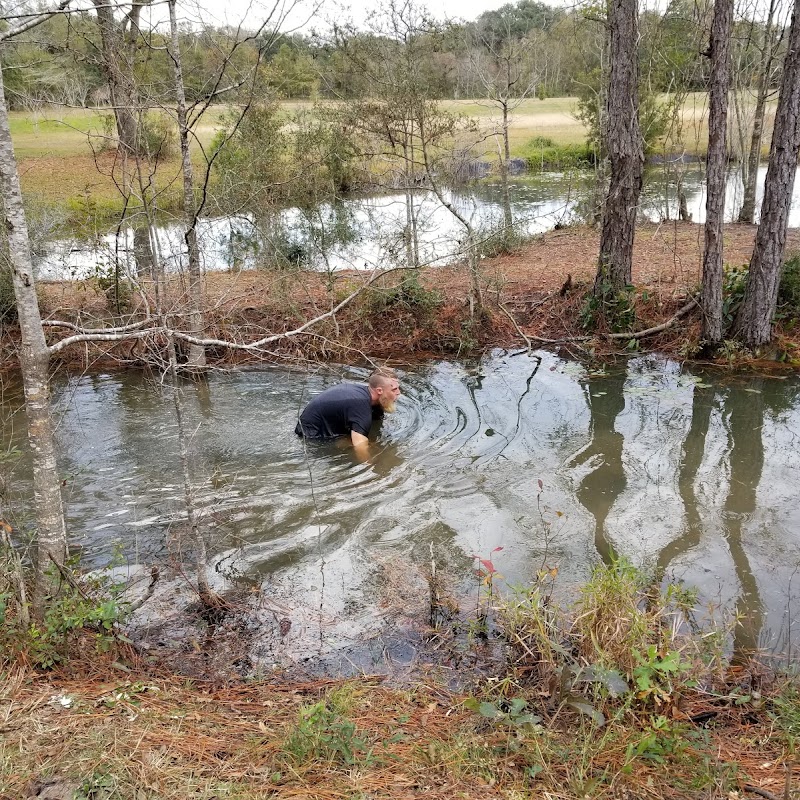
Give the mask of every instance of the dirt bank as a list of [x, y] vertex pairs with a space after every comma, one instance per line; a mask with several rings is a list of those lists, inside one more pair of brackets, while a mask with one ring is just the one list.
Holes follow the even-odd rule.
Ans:
[[[629, 339], [608, 340], [600, 333], [589, 340], [579, 318], [586, 291], [593, 278], [599, 243], [598, 231], [576, 226], [539, 235], [515, 253], [482, 260], [483, 282], [488, 314], [471, 319], [467, 302], [469, 279], [464, 267], [422, 268], [414, 285], [402, 284], [409, 274], [398, 270], [385, 275], [347, 307], [300, 335], [269, 345], [257, 353], [231, 352], [222, 347], [209, 349], [210, 363], [235, 363], [254, 360], [297, 359], [360, 361], [366, 358], [398, 361], [434, 356], [461, 356], [491, 347], [521, 345], [525, 334], [537, 345], [548, 344], [596, 354], [623, 351], [630, 343]], [[210, 272], [206, 279], [207, 337], [248, 343], [271, 333], [290, 331], [333, 308], [366, 281], [367, 273], [338, 273], [332, 277], [309, 271], [281, 272], [251, 271], [235, 273]], [[696, 290], [700, 282], [703, 241], [703, 226], [681, 223], [639, 226], [636, 239], [633, 280], [637, 288], [636, 330], [644, 330], [668, 320]], [[143, 307], [137, 297], [124, 297], [119, 313], [105, 291], [95, 282], [42, 282], [39, 293], [44, 317], [101, 326], [142, 313]], [[84, 369], [102, 365], [136, 365], [157, 360], [164, 343], [132, 342], [78, 345], [58, 355], [67, 367]], [[695, 312], [664, 333], [641, 340], [641, 348], [690, 355], [692, 342], [698, 339], [699, 321]], [[725, 227], [725, 262], [734, 265], [746, 264], [751, 254], [756, 226], [732, 224]], [[186, 306], [186, 287], [179, 277], [167, 289], [167, 305], [174, 309], [173, 324], [182, 328], [181, 313]], [[17, 330], [8, 324], [2, 331], [2, 353], [5, 366], [15, 365]], [[779, 330], [780, 348], [792, 358], [795, 342]], [[786, 250], [800, 250], [800, 231], [792, 229]], [[50, 342], [66, 335], [50, 329]]]

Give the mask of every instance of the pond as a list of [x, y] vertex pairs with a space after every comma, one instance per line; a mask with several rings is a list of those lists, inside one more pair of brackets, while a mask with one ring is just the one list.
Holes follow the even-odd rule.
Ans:
[[[358, 269], [396, 266], [405, 255], [406, 196], [392, 194], [346, 200], [333, 206], [327, 203], [311, 209], [286, 209], [258, 222], [246, 215], [202, 219], [197, 227], [203, 266], [206, 270], [231, 270], [252, 268], [265, 259], [278, 257], [288, 264], [323, 270]], [[38, 276], [43, 279], [79, 278], [107, 273], [119, 262], [123, 274], [135, 275], [142, 262], [142, 247], [146, 247], [147, 229], [122, 228], [119, 239], [110, 232], [94, 240], [72, 238], [46, 242], [35, 256]], [[580, 219], [592, 181], [591, 172], [547, 173], [512, 182], [511, 199], [515, 228], [522, 235], [533, 235]], [[464, 228], [431, 193], [417, 192], [414, 199], [419, 243], [419, 263], [437, 265], [463, 257]], [[481, 183], [468, 192], [448, 193], [448, 198], [483, 237], [503, 223], [500, 185]], [[673, 187], [665, 183], [662, 171], [651, 167], [643, 192], [639, 216], [654, 222], [677, 218], [677, 201]], [[176, 223], [159, 226], [156, 237], [159, 253], [168, 270], [177, 270], [187, 263], [181, 226]], [[696, 168], [690, 168], [683, 179], [688, 209], [695, 223], [704, 221], [705, 199], [704, 174]], [[743, 189], [738, 171], [729, 172], [726, 195], [726, 219], [734, 220], [742, 201]], [[800, 180], [796, 180], [789, 226], [800, 226]], [[759, 170], [759, 196], [760, 204], [766, 167]]]
[[[315, 657], [329, 660], [334, 671], [382, 670], [387, 659], [414, 661], [414, 632], [424, 626], [429, 602], [425, 574], [433, 556], [455, 599], [468, 605], [476, 598], [475, 556], [494, 558], [501, 592], [530, 582], [541, 567], [558, 567], [557, 590], [567, 595], [588, 577], [593, 566], [614, 554], [700, 590], [699, 606], [718, 617], [742, 614], [732, 646], [743, 651], [758, 646], [780, 654], [792, 650], [797, 637], [800, 557], [800, 380], [690, 371], [658, 357], [633, 357], [623, 366], [596, 371], [546, 352], [530, 354], [498, 350], [478, 362], [433, 362], [401, 370], [403, 395], [396, 411], [376, 431], [373, 457], [360, 464], [349, 447], [304, 443], [292, 433], [297, 415], [310, 396], [341, 379], [364, 380], [364, 372], [341, 367], [311, 372], [277, 369], [210, 374], [207, 382], [182, 388], [191, 436], [193, 490], [209, 543], [213, 579], [219, 591], [243, 586], [260, 597], [252, 659], [262, 665]], [[55, 400], [70, 533], [87, 566], [103, 566], [117, 550], [129, 569], [191, 560], [183, 532], [185, 516], [176, 429], [170, 396], [157, 381], [131, 373], [86, 375], [58, 383]], [[6, 384], [2, 395], [3, 453], [19, 449], [19, 456], [4, 459], [8, 502], [21, 529], [28, 528], [32, 491], [19, 386]], [[170, 594], [152, 614], [168, 613], [175, 602]], [[165, 584], [187, 586], [178, 569]]]

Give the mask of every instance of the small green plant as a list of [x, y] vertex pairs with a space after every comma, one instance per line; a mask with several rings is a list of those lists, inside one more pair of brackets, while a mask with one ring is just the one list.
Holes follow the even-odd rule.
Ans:
[[635, 759], [643, 759], [659, 764], [663, 764], [670, 758], [680, 755], [690, 745], [687, 740], [685, 727], [677, 724], [665, 716], [661, 715], [652, 718], [648, 727], [636, 741], [629, 743], [626, 752], [623, 772], [630, 774]]
[[75, 562], [58, 569], [54, 567], [48, 577], [54, 593], [48, 600], [42, 618], [25, 627], [17, 614], [8, 614], [14, 599], [6, 590], [0, 598], [0, 641], [6, 654], [25, 653], [32, 662], [41, 668], [50, 668], [65, 660], [76, 643], [85, 641], [87, 636], [92, 638], [97, 652], [107, 652], [121, 639], [117, 628], [128, 616], [130, 606], [119, 597], [125, 586], [97, 577], [88, 577], [77, 573]]
[[531, 713], [528, 709], [528, 702], [522, 697], [502, 698], [496, 701], [482, 700], [471, 696], [464, 703], [465, 708], [475, 712], [496, 725], [514, 728], [529, 728], [540, 729], [541, 717]]
[[117, 780], [111, 775], [103, 773], [96, 773], [84, 779], [74, 793], [73, 800], [109, 800], [114, 797], [118, 797], [118, 787]]
[[325, 699], [301, 708], [297, 725], [282, 747], [284, 751], [297, 765], [312, 760], [322, 760], [335, 767], [368, 766], [376, 761], [372, 746], [359, 733], [354, 723], [331, 707]]
[[671, 703], [673, 698], [675, 680], [690, 670], [691, 664], [683, 664], [679, 651], [669, 651], [661, 653], [655, 645], [649, 645], [645, 653], [633, 652], [634, 657], [638, 663], [633, 670], [633, 676], [637, 690], [637, 699], [660, 706]]
[[778, 300], [780, 313], [785, 316], [796, 317], [800, 314], [800, 252], [795, 252], [786, 259], [780, 279]]
[[602, 281], [600, 293], [589, 293], [579, 313], [579, 321], [582, 327], [587, 330], [595, 330], [602, 319], [614, 333], [631, 331], [636, 321], [636, 298], [635, 287], [627, 284], [622, 291], [616, 291], [609, 281]]
[[744, 298], [749, 270], [748, 265], [725, 265], [723, 275], [722, 297], [723, 301], [722, 313], [723, 327], [727, 329], [732, 324]]

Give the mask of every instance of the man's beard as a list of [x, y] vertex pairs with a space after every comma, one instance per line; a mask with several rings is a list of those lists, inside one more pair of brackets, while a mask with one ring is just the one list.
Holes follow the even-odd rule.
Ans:
[[384, 413], [393, 413], [396, 409], [396, 402], [388, 397], [384, 397], [382, 396], [379, 400], [379, 404]]

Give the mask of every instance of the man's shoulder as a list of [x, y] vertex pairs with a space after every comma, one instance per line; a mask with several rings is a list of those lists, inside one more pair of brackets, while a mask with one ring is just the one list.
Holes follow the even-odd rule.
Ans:
[[347, 400], [351, 399], [356, 400], [369, 399], [369, 390], [366, 385], [353, 383], [340, 383], [326, 390], [318, 397], [328, 400]]

